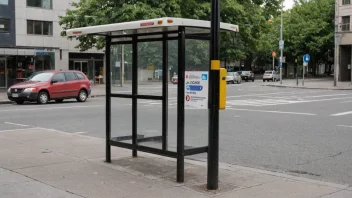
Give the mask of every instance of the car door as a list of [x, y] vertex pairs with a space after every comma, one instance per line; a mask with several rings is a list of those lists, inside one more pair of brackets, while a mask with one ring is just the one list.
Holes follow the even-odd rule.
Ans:
[[77, 97], [80, 87], [80, 82], [78, 78], [75, 74], [74, 72], [64, 72], [65, 76], [67, 85], [67, 92], [68, 97]]
[[49, 88], [50, 97], [53, 99], [58, 98], [65, 98], [67, 95], [67, 89], [66, 80], [65, 76], [63, 72], [59, 72], [61, 73], [57, 73], [53, 76], [50, 87]]

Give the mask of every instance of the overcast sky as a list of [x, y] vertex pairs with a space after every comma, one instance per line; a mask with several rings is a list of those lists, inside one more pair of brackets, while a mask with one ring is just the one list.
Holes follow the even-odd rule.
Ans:
[[294, 1], [292, 0], [285, 0], [284, 3], [284, 10], [285, 10], [289, 9], [293, 7]]

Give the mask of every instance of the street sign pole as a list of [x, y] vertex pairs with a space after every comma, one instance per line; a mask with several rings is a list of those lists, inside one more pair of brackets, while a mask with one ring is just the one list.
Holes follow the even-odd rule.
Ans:
[[273, 65], [273, 72], [275, 69], [274, 63], [275, 65], [274, 56], [273, 57], [272, 63]]
[[210, 67], [209, 83], [210, 87], [209, 92], [209, 110], [208, 143], [208, 156], [207, 179], [207, 190], [218, 190], [219, 162], [219, 102], [220, 68], [219, 40], [220, 24], [220, 0], [212, 0], [211, 5], [211, 27], [210, 58], [211, 62]]
[[302, 86], [304, 86], [305, 74], [305, 63], [303, 63], [303, 75]]
[[[282, 0], [281, 3], [281, 21], [280, 36], [280, 41], [283, 41], [283, 17], [282, 19], [283, 11], [283, 3], [284, 1]], [[283, 43], [281, 48], [280, 46], [280, 84], [282, 84], [282, 68], [283, 52]]]

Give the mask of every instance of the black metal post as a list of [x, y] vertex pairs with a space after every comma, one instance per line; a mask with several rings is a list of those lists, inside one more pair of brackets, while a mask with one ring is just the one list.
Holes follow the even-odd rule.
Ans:
[[107, 36], [106, 37], [105, 57], [106, 66], [105, 67], [106, 74], [105, 72], [106, 78], [106, 162], [111, 163], [111, 147], [109, 142], [111, 138], [111, 69], [110, 65], [111, 59], [110, 54], [111, 56], [111, 37]]
[[177, 108], [177, 182], [184, 182], [184, 103], [185, 95], [184, 91], [185, 87], [185, 75], [184, 77], [185, 69], [185, 27], [179, 27], [178, 40], [178, 81]]
[[219, 49], [220, 11], [220, 0], [212, 0], [211, 19], [211, 32], [210, 55], [211, 63], [210, 67], [209, 88], [210, 86], [209, 95], [209, 135], [208, 139], [209, 143], [208, 156], [208, 161], [207, 190], [214, 190], [218, 189], [219, 163], [219, 80], [220, 76]]
[[[138, 85], [138, 51], [137, 36], [134, 36], [132, 39], [132, 143], [133, 145], [137, 145], [137, 122], [138, 118], [137, 109], [137, 105]], [[132, 155], [133, 157], [137, 157], [137, 150], [132, 150]]]
[[163, 97], [162, 106], [162, 149], [167, 151], [168, 147], [168, 39], [167, 41], [168, 34], [164, 32], [163, 36], [163, 40], [162, 44], [163, 50], [162, 64], [162, 68], [163, 74], [162, 73], [163, 79], [163, 88], [162, 93]]

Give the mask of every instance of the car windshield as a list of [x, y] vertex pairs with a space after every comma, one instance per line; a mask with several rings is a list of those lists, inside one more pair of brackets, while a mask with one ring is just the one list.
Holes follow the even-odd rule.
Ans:
[[272, 71], [267, 71], [264, 73], [268, 74], [272, 74]]
[[35, 73], [28, 78], [27, 81], [32, 82], [46, 82], [50, 80], [50, 79], [53, 75], [53, 73], [51, 72], [41, 72], [39, 73]]
[[242, 74], [247, 75], [250, 73], [247, 71], [243, 71]]
[[235, 72], [229, 72], [228, 71], [227, 76], [235, 76]]

